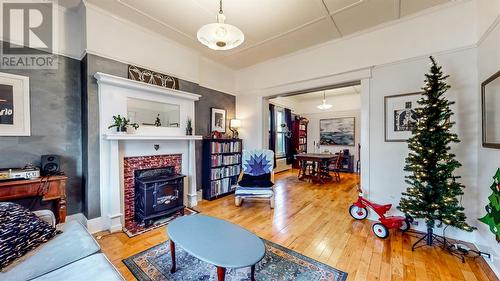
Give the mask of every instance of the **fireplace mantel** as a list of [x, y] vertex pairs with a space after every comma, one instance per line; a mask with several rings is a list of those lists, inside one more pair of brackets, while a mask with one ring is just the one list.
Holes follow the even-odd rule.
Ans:
[[[190, 207], [197, 205], [196, 166], [195, 142], [202, 139], [202, 136], [185, 136], [186, 126], [190, 118], [195, 125], [195, 108], [194, 103], [202, 96], [195, 94], [162, 87], [98, 72], [94, 75], [98, 84], [99, 112], [99, 130], [100, 140], [99, 144], [100, 158], [100, 195], [101, 217], [94, 219], [89, 224], [91, 231], [97, 231], [108, 230], [112, 232], [121, 231], [124, 224], [124, 178], [123, 169], [124, 157], [150, 156], [170, 154], [182, 154], [182, 174], [186, 175], [184, 192], [185, 198], [184, 203]], [[127, 117], [128, 113], [127, 104], [128, 99], [138, 99], [161, 103], [175, 104], [179, 106], [179, 127], [164, 127], [142, 126], [132, 132], [121, 134], [107, 127], [113, 123], [113, 116], [119, 115]]]
[[135, 134], [105, 134], [104, 137], [107, 140], [202, 140], [203, 136], [196, 135], [182, 136], [159, 135], [155, 135]]

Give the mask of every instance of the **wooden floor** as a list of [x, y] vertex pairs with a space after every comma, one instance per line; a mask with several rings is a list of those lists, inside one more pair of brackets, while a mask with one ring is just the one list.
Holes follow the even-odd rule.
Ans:
[[[196, 209], [205, 214], [225, 219], [242, 226], [261, 237], [289, 248], [341, 270], [348, 272], [348, 280], [498, 280], [491, 271], [483, 259], [469, 259], [464, 263], [438, 248], [421, 248], [412, 253], [410, 244], [417, 239], [411, 235], [394, 231], [387, 240], [379, 240], [371, 233], [371, 221], [355, 221], [348, 215], [348, 208], [358, 195], [354, 187], [357, 180], [357, 175], [343, 174], [341, 183], [322, 185], [297, 180], [295, 172], [285, 172], [277, 175], [277, 192], [275, 209], [271, 210], [267, 202], [244, 202], [242, 207], [234, 207], [234, 195], [209, 202], [204, 200]], [[160, 228], [129, 239], [123, 232], [103, 236], [99, 241], [105, 254], [122, 273], [127, 280], [135, 280], [121, 260], [167, 240], [165, 228]]]

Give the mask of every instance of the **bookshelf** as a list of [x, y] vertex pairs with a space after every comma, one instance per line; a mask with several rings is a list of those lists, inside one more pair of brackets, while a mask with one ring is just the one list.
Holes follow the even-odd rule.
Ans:
[[[292, 142], [294, 154], [307, 153], [307, 133], [308, 119], [299, 116], [295, 116], [292, 127]], [[293, 168], [299, 168], [299, 164], [297, 160], [294, 160], [292, 164]]]
[[203, 139], [203, 198], [207, 200], [213, 200], [227, 195], [233, 193], [241, 170], [242, 146], [242, 139]]

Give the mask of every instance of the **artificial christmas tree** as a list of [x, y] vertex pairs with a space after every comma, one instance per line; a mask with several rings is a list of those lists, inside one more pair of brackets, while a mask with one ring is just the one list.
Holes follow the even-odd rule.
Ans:
[[398, 209], [416, 219], [424, 219], [427, 227], [427, 234], [415, 243], [412, 247], [412, 251], [418, 243], [425, 240], [426, 245], [432, 245], [434, 240], [439, 238], [432, 233], [434, 227], [443, 223], [452, 226], [471, 232], [474, 228], [468, 225], [465, 220], [464, 208], [460, 205], [458, 197], [462, 195], [464, 186], [454, 179], [453, 171], [462, 165], [455, 159], [455, 155], [451, 153], [449, 143], [459, 143], [458, 136], [449, 130], [455, 122], [449, 121], [453, 113], [450, 107], [454, 102], [448, 101], [444, 95], [450, 87], [445, 81], [448, 76], [442, 75], [441, 66], [437, 65], [433, 57], [430, 57], [431, 63], [430, 73], [426, 74], [425, 84], [423, 88], [422, 98], [418, 102], [419, 106], [415, 109], [416, 121], [412, 137], [407, 141], [410, 152], [406, 160], [405, 171], [410, 172], [405, 181], [410, 185], [402, 195]]
[[491, 231], [496, 237], [496, 241], [500, 243], [500, 169], [497, 169], [496, 173], [493, 178], [493, 182], [490, 188], [493, 192], [488, 198], [490, 203], [485, 207], [487, 214], [483, 217], [478, 220], [488, 225]]

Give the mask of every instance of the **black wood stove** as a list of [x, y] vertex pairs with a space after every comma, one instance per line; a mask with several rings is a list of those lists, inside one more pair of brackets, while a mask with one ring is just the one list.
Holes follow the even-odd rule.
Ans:
[[178, 211], [183, 212], [184, 210], [183, 198], [184, 182], [184, 175], [175, 173], [175, 167], [168, 167], [138, 170], [134, 172], [135, 178], [135, 220], [140, 223], [144, 223], [148, 226], [156, 219], [167, 216]]

